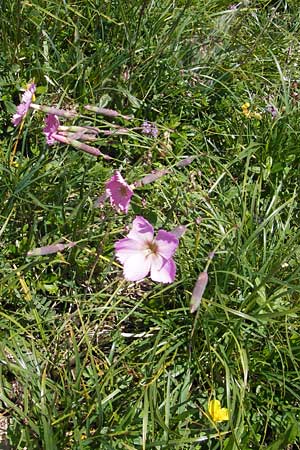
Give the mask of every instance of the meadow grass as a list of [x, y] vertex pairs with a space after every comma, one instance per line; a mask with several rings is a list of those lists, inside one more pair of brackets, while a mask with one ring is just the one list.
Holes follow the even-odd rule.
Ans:
[[[300, 448], [299, 410], [300, 404], [299, 247], [299, 57], [299, 10], [297, 1], [245, 0], [236, 4], [223, 0], [106, 1], [2, 1], [0, 57], [0, 193], [0, 299], [0, 447], [15, 449], [188, 449], [231, 450]], [[114, 124], [139, 128], [145, 119], [156, 124], [160, 134], [154, 139], [138, 132], [101, 138], [97, 145], [113, 160], [96, 159], [69, 146], [47, 146], [42, 132], [44, 115], [39, 112], [28, 115], [21, 131], [12, 127], [11, 118], [20, 99], [20, 89], [33, 79], [37, 82], [37, 103], [81, 110], [88, 125], [104, 127]], [[171, 230], [180, 225], [188, 226], [176, 253], [177, 274], [174, 283], [165, 285], [146, 279], [136, 284], [124, 280], [121, 266], [114, 257], [114, 243], [125, 235], [136, 214], [146, 217], [156, 228]], [[116, 168], [130, 184], [155, 170], [168, 169], [169, 173], [152, 183], [136, 189], [128, 214], [119, 214], [106, 203], [102, 209], [93, 206]], [[189, 308], [193, 288], [212, 251], [215, 255], [208, 268], [209, 281], [197, 313], [191, 314]], [[131, 121], [97, 117], [82, 110], [87, 103], [118, 110], [134, 117]], [[58, 242], [76, 242], [76, 246], [57, 254], [29, 257], [27, 251]], [[208, 401], [218, 398], [229, 411], [229, 421], [214, 422], [208, 413]], [[179, 162], [193, 156], [187, 166]]]

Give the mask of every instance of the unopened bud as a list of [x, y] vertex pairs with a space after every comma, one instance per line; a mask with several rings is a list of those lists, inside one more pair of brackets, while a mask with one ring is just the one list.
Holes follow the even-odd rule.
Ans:
[[205, 290], [208, 282], [208, 273], [206, 272], [202, 272], [198, 277], [198, 278], [194, 287], [191, 300], [190, 308], [190, 312], [192, 313], [196, 312], [199, 307]]

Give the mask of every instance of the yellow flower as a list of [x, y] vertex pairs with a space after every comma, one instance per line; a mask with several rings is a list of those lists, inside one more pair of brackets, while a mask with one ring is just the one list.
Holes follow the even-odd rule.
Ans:
[[219, 400], [210, 400], [208, 404], [208, 410], [209, 414], [214, 422], [218, 422], [227, 421], [229, 420], [229, 410], [226, 408], [221, 408], [221, 404]]
[[249, 110], [250, 104], [251, 103], [247, 102], [243, 104], [241, 108], [242, 108], [242, 111], [244, 115], [248, 118], [252, 117], [251, 116], [251, 114]]
[[242, 107], [243, 111], [245, 109], [249, 109], [250, 105], [250, 104], [251, 103], [247, 102], [243, 104]]
[[250, 108], [250, 104], [249, 102], [245, 102], [241, 107], [242, 109], [242, 113], [246, 116], [244, 117], [250, 118], [254, 118], [261, 121], [262, 117], [260, 113], [255, 111], [253, 112], [252, 112], [248, 109]]

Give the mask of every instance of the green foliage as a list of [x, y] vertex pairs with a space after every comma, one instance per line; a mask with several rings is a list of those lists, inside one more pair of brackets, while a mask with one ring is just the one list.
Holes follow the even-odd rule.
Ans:
[[[0, 114], [0, 275], [0, 406], [9, 430], [0, 439], [13, 449], [180, 449], [227, 450], [299, 448], [299, 380], [300, 348], [299, 309], [299, 129], [299, 9], [296, 1], [241, 1], [235, 10], [227, 0], [197, 1], [41, 1], [1, 1]], [[42, 136], [43, 115], [36, 112], [26, 119], [22, 133], [12, 127], [11, 118], [21, 90], [31, 78], [36, 81], [38, 102], [55, 106], [80, 108], [88, 103], [134, 115], [131, 125], [139, 127], [144, 120], [156, 122], [160, 133], [156, 140], [133, 133], [116, 138], [110, 136], [100, 141], [102, 151], [114, 157], [112, 161], [97, 160], [66, 145], [47, 147]], [[139, 283], [125, 282], [112, 248], [138, 213], [158, 227], [170, 230], [179, 225], [188, 225], [176, 255], [177, 275], [174, 284], [163, 285], [144, 280]], [[102, 210], [93, 207], [114, 169], [119, 169], [130, 184], [154, 170], [166, 168], [170, 172], [154, 183], [137, 188], [127, 217], [116, 213], [107, 202]], [[192, 289], [212, 250], [216, 253], [208, 269], [209, 281], [197, 315], [188, 312]], [[208, 399], [217, 398], [230, 412], [230, 422], [213, 423], [207, 412]], [[27, 257], [28, 250], [60, 242], [76, 242], [76, 246], [57, 254]], [[89, 124], [103, 126], [115, 122], [86, 117]], [[189, 165], [180, 167], [177, 163], [187, 156], [195, 157]], [[275, 118], [268, 109], [269, 104], [277, 108]], [[249, 115], [241, 107], [248, 102]]]

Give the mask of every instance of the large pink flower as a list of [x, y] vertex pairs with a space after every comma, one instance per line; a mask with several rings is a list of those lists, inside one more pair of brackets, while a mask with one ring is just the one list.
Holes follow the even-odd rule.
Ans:
[[15, 114], [13, 115], [12, 122], [14, 126], [18, 126], [22, 120], [26, 115], [29, 109], [34, 96], [34, 93], [36, 89], [36, 84], [32, 83], [28, 85], [26, 90], [22, 96], [21, 103], [17, 106], [17, 110]]
[[110, 200], [112, 206], [116, 208], [119, 212], [120, 211], [127, 213], [132, 195], [133, 195], [133, 191], [129, 185], [126, 182], [122, 176], [117, 170], [111, 178], [106, 184], [106, 193]]
[[124, 276], [127, 281], [137, 281], [143, 279], [150, 273], [150, 277], [154, 281], [165, 283], [170, 283], [174, 281], [176, 273], [176, 265], [172, 258], [178, 246], [179, 241], [177, 237], [171, 233], [164, 230], [159, 230], [155, 239], [152, 225], [147, 220], [138, 215], [133, 222], [132, 228], [127, 237], [117, 241], [115, 245], [116, 256], [122, 265], [123, 263]]

